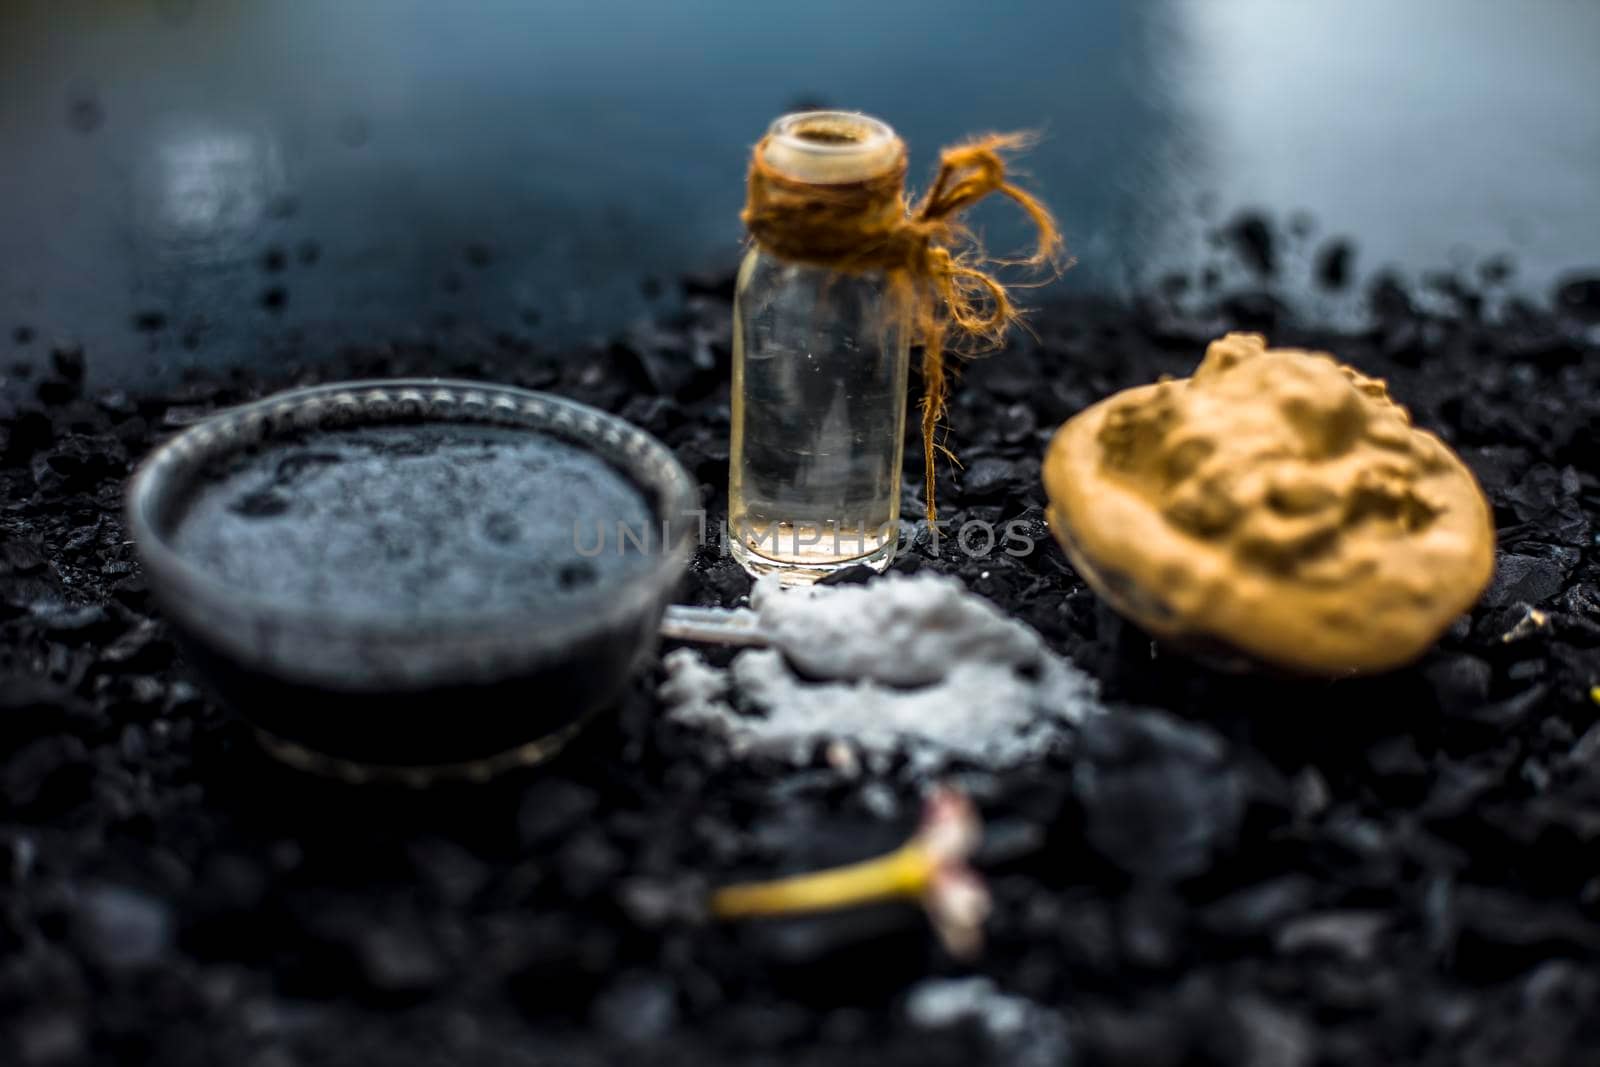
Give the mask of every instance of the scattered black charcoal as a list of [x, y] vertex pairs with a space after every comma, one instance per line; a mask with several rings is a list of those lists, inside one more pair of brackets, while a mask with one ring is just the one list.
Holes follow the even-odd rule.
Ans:
[[62, 341], [53, 346], [51, 352], [51, 364], [55, 374], [66, 382], [75, 383], [81, 382], [85, 374], [85, 358], [83, 348], [74, 342]]
[[[954, 389], [949, 442], [966, 467], [940, 471], [941, 541], [916, 537], [893, 569], [955, 574], [1096, 674], [1112, 710], [1048, 760], [1004, 775], [961, 774], [995, 832], [976, 859], [996, 898], [986, 952], [970, 967], [947, 958], [915, 903], [728, 926], [706, 916], [707, 887], [881, 855], [912, 831], [919, 782], [818, 762], [802, 771], [744, 758], [660, 714], [648, 676], [548, 767], [426, 793], [352, 790], [277, 766], [199, 687], [150, 599], [122, 526], [121, 488], [132, 464], [160, 439], [220, 407], [297, 382], [402, 374], [462, 375], [549, 389], [634, 419], [673, 447], [705, 492], [708, 536], [679, 592], [682, 603], [738, 605], [751, 579], [725, 555], [729, 276], [683, 279], [684, 306], [608, 345], [545, 357], [463, 320], [449, 352], [417, 339], [324, 353], [308, 334], [269, 364], [160, 391], [98, 395], [71, 345], [0, 385], [0, 1059], [26, 1067], [110, 1063], [787, 1063], [915, 1067], [1027, 1060], [1030, 1028], [1052, 1019], [1074, 1063], [1105, 1064], [1592, 1063], [1600, 1036], [1600, 678], [1600, 488], [1591, 443], [1600, 424], [1600, 288], [1582, 276], [1500, 321], [1472, 313], [1489, 272], [1458, 277], [1423, 301], [1392, 275], [1368, 281], [1374, 328], [1341, 333], [1307, 325], [1263, 289], [1222, 296], [1225, 275], [1213, 266], [1128, 307], [1085, 298], [1034, 309], [1031, 338], [971, 369]], [[1389, 384], [1418, 421], [1463, 451], [1494, 503], [1502, 551], [1491, 594], [1415, 667], [1357, 684], [1220, 676], [1152, 642], [1097, 603], [1049, 539], [1036, 469], [1056, 423], [1114, 390], [1191, 370], [1208, 339], [1229, 325], [1269, 326], [1274, 342], [1327, 348]], [[1034, 539], [1027, 553], [963, 556], [953, 534], [973, 519], [1016, 526]], [[1265, 218], [1244, 215], [1228, 238], [1253, 272], [1282, 271], [1282, 243]], [[1324, 241], [1311, 268], [1327, 288], [1360, 286], [1347, 244]], [[921, 512], [920, 438], [908, 425], [906, 518]], [[931, 1014], [926, 987], [976, 976], [962, 1003]], [[168, 314], [146, 308], [132, 326], [162, 332]], [[435, 265], [460, 282], [478, 257]], [[305, 242], [283, 246], [308, 265], [321, 250]]]
[[175, 924], [167, 900], [131, 888], [113, 885], [85, 887], [77, 896], [77, 940], [84, 956], [101, 967], [115, 971], [138, 969], [158, 964], [172, 945]]
[[1421, 324], [1410, 292], [1402, 281], [1394, 274], [1386, 271], [1371, 279], [1367, 291], [1368, 303], [1374, 315], [1387, 324], [1399, 320], [1414, 328]]
[[1318, 252], [1314, 266], [1315, 276], [1319, 285], [1325, 288], [1335, 290], [1343, 289], [1349, 284], [1355, 250], [1353, 245], [1347, 240], [1336, 238], [1327, 242]]
[[1551, 549], [1548, 556], [1502, 553], [1497, 558], [1495, 576], [1483, 599], [1485, 606], [1498, 607], [1519, 602], [1538, 605], [1554, 597], [1565, 588], [1567, 579], [1581, 554], [1575, 549]]
[[960, 485], [964, 496], [974, 500], [985, 500], [1001, 495], [1015, 484], [1018, 478], [1017, 463], [996, 457], [987, 457], [975, 461], [966, 467], [960, 475]]
[[1555, 305], [1559, 312], [1571, 315], [1586, 322], [1600, 322], [1600, 276], [1570, 279], [1558, 286], [1555, 296]]
[[1248, 290], [1226, 295], [1217, 306], [1229, 329], [1245, 330], [1272, 334], [1280, 322], [1286, 319], [1288, 310], [1281, 300], [1265, 290]]
[[590, 1014], [591, 1023], [598, 1031], [612, 1036], [627, 1045], [642, 1046], [658, 1042], [667, 1036], [676, 1025], [678, 992], [674, 982], [659, 973], [646, 971], [625, 973], [607, 986], [595, 1000]]
[[1159, 712], [1130, 710], [1114, 715], [1101, 716], [1086, 724], [1082, 734], [1082, 754], [1075, 771], [1075, 786], [1084, 814], [1087, 842], [1107, 860], [1129, 874], [1153, 880], [1180, 880], [1201, 874], [1234, 842], [1244, 805], [1244, 793], [1238, 770], [1227, 760], [1224, 742], [1214, 732], [1197, 724], [1188, 724]]
[[1276, 272], [1277, 266], [1274, 231], [1270, 222], [1263, 216], [1254, 212], [1246, 212], [1237, 217], [1226, 229], [1225, 234], [1239, 257], [1251, 269], [1261, 276], [1270, 276]]
[[858, 584], [864, 584], [873, 580], [878, 576], [878, 572], [872, 568], [865, 565], [856, 565], [842, 568], [830, 574], [819, 580], [818, 584], [828, 586]]

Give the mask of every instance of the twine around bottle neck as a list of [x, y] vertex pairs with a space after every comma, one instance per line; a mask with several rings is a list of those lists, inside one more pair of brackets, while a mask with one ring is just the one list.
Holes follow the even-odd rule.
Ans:
[[906, 160], [903, 144], [893, 164], [874, 176], [855, 182], [823, 183], [800, 181], [774, 168], [766, 157], [770, 134], [752, 152], [743, 221], [754, 242], [779, 259], [855, 274], [880, 271], [888, 278], [892, 313], [900, 316], [922, 347], [921, 427], [925, 459], [925, 502], [928, 521], [936, 521], [935, 475], [937, 454], [954, 454], [936, 439], [950, 397], [946, 355], [969, 357], [998, 348], [1021, 313], [960, 220], [964, 210], [993, 193], [1005, 196], [1021, 207], [1037, 230], [1034, 252], [1016, 264], [1037, 268], [1057, 265], [1062, 241], [1052, 215], [1041, 201], [1008, 180], [1003, 152], [1027, 145], [1025, 134], [988, 135], [944, 150], [934, 183], [914, 207], [908, 203], [905, 190]]

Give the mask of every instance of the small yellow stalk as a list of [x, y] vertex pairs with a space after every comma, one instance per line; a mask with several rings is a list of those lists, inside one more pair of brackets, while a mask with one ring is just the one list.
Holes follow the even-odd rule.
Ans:
[[898, 898], [917, 899], [925, 889], [936, 864], [919, 842], [913, 841], [886, 855], [842, 867], [765, 882], [727, 887], [713, 894], [710, 910], [721, 919], [795, 912], [821, 911]]
[[897, 899], [917, 900], [927, 913], [942, 941], [953, 955], [970, 957], [981, 948], [983, 923], [989, 911], [989, 897], [981, 878], [966, 862], [981, 840], [981, 824], [968, 798], [953, 789], [941, 787], [930, 793], [918, 831], [903, 846], [884, 856], [836, 868], [764, 882], [727, 887], [714, 893], [709, 906], [713, 915], [726, 919], [816, 912]]

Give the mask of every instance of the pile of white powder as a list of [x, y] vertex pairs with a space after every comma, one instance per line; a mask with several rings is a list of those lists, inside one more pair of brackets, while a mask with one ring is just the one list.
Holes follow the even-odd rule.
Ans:
[[691, 649], [675, 650], [663, 660], [669, 675], [659, 690], [673, 720], [720, 733], [736, 755], [761, 754], [808, 763], [819, 742], [842, 741], [876, 764], [901, 750], [910, 757], [913, 771], [934, 770], [954, 757], [992, 767], [1012, 766], [1042, 754], [1069, 725], [1100, 709], [1095, 681], [1048, 649], [1036, 631], [1007, 616], [952, 577], [891, 575], [870, 584], [785, 590], [772, 577], [756, 583], [751, 604], [772, 647], [742, 651], [726, 670], [711, 666]]

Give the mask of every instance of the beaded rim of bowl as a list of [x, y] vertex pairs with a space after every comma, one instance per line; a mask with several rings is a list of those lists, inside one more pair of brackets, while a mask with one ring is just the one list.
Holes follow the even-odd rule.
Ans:
[[[223, 411], [190, 427], [153, 451], [132, 475], [127, 494], [127, 524], [157, 599], [182, 623], [239, 662], [284, 677], [336, 690], [367, 691], [381, 687], [409, 688], [446, 682], [492, 681], [509, 671], [555, 660], [579, 642], [666, 604], [687, 562], [700, 514], [695, 487], [672, 453], [657, 439], [622, 419], [574, 401], [511, 386], [451, 380], [399, 379], [334, 383], [289, 391]], [[581, 610], [530, 608], [511, 612], [436, 616], [423, 622], [377, 619], [287, 600], [224, 582], [181, 555], [168, 542], [172, 513], [205, 465], [237, 449], [254, 446], [281, 433], [302, 433], [377, 424], [396, 418], [448, 423], [491, 425], [542, 432], [594, 452], [615, 467], [646, 496], [664, 537], [650, 569], [623, 582], [600, 587]]]

